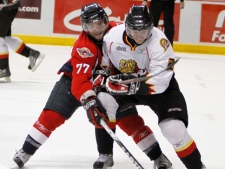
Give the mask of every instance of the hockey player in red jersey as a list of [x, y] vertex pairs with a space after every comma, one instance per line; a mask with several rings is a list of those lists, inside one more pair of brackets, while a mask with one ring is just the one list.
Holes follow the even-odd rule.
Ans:
[[[102, 56], [101, 51], [102, 44], [103, 38], [107, 30], [116, 25], [116, 23], [112, 22], [108, 23], [108, 18], [104, 10], [98, 4], [94, 3], [93, 4], [89, 4], [82, 7], [82, 12], [80, 17], [82, 25], [89, 22], [91, 27], [93, 19], [101, 21], [97, 22], [100, 26], [101, 30], [95, 34], [95, 30], [91, 32], [87, 31], [83, 25], [84, 30], [76, 41], [73, 48], [72, 55], [71, 59], [64, 64], [60, 69], [58, 73], [62, 73], [62, 75], [58, 82], [55, 85], [52, 90], [45, 106], [43, 110], [37, 120], [33, 125], [25, 140], [21, 149], [14, 155], [12, 164], [10, 164], [10, 168], [23, 168], [28, 161], [43, 144], [47, 141], [51, 134], [67, 120], [72, 116], [76, 109], [82, 106], [79, 99], [74, 96], [71, 91], [71, 87], [77, 87], [72, 84], [77, 83], [80, 84], [84, 79], [90, 82], [90, 78], [93, 76], [91, 73], [89, 78], [75, 75], [81, 71], [82, 73], [83, 68], [87, 68], [87, 64], [81, 62], [74, 67], [72, 64], [73, 57], [76, 57], [76, 55], [80, 55], [84, 57], [91, 57], [93, 58], [91, 66], [95, 66], [96, 61], [100, 61]], [[101, 161], [97, 161], [97, 165], [101, 165], [105, 168], [113, 165], [112, 153], [113, 145], [113, 141], [112, 139], [105, 130], [96, 128], [96, 139], [100, 156], [99, 155]], [[84, 85], [86, 89], [93, 88], [91, 81], [89, 86]], [[79, 90], [84, 91], [83, 85], [78, 87], [81, 89]]]
[[[106, 75], [108, 72], [98, 71], [102, 58], [102, 47], [103, 37], [110, 28], [117, 25], [117, 23], [108, 21], [108, 17], [103, 8], [96, 3], [95, 3], [82, 6], [80, 18], [83, 30], [73, 47], [71, 59], [63, 65], [59, 71], [59, 73], [63, 73], [59, 81], [54, 86], [46, 104], [38, 119], [34, 124], [26, 138], [22, 147], [14, 156], [11, 168], [22, 168], [26, 162], [27, 163], [30, 158], [46, 141], [50, 136], [54, 130], [60, 126], [73, 115], [77, 108], [81, 106], [81, 103], [87, 111], [87, 115], [91, 123], [93, 123], [96, 127], [95, 129], [96, 139], [98, 147], [99, 157], [93, 166], [93, 169], [106, 169], [113, 166], [113, 140], [103, 128], [99, 124], [99, 118], [104, 117], [107, 122], [108, 119], [112, 121], [108, 123], [112, 130], [115, 130], [115, 117], [109, 114], [116, 114], [110, 110], [106, 113], [102, 105], [103, 104], [114, 111], [117, 111], [118, 106], [115, 101], [109, 102], [107, 101], [113, 99], [113, 97], [106, 93], [103, 100], [100, 94], [99, 99], [98, 99], [94, 90], [94, 86], [95, 86], [102, 82], [102, 75]], [[163, 155], [158, 142], [155, 138], [153, 132], [146, 126], [141, 130], [146, 132], [146, 136], [149, 140], [149, 142], [145, 144], [146, 152], [150, 159], [154, 161], [157, 166], [164, 166], [167, 164], [171, 165], [170, 161]], [[137, 125], [143, 123], [143, 119], [138, 115], [135, 107], [132, 106], [121, 112], [120, 119], [124, 114], [129, 113], [133, 114], [139, 119]], [[100, 114], [93, 116], [93, 111], [98, 111]], [[94, 72], [99, 72], [96, 79]], [[136, 138], [137, 140], [141, 141], [140, 139]]]
[[[106, 88], [108, 92], [115, 96], [117, 102], [120, 106], [118, 112], [123, 111], [128, 105], [147, 105], [153, 110], [158, 117], [159, 126], [163, 135], [173, 147], [177, 155], [183, 163], [188, 169], [206, 169], [201, 160], [201, 156], [194, 140], [187, 131], [188, 121], [188, 114], [185, 100], [180, 90], [174, 74], [173, 68], [166, 70], [168, 65], [176, 59], [170, 43], [163, 32], [153, 26], [153, 18], [146, 6], [133, 6], [130, 10], [126, 17], [125, 24], [123, 24], [111, 29], [108, 34], [104, 37], [103, 48], [103, 54], [102, 65], [107, 66], [110, 62], [119, 73], [120, 74], [108, 76], [106, 83]], [[117, 122], [120, 128], [129, 135], [133, 135], [135, 130], [132, 122], [121, 119]], [[145, 77], [149, 76], [150, 78], [144, 81], [134, 81], [129, 84], [117, 83], [128, 79], [132, 79], [138, 77]]]
[[18, 0], [13, 1], [11, 0], [0, 0], [0, 82], [11, 82], [11, 77], [10, 79], [11, 74], [9, 66], [9, 48], [13, 50], [15, 52], [26, 57], [27, 58], [29, 58], [29, 63], [28, 67], [31, 71], [35, 71], [44, 58], [44, 55], [40, 53], [40, 52], [29, 47], [20, 39], [18, 37], [12, 36], [11, 35], [11, 25], [18, 12], [18, 8], [20, 7], [20, 1]]

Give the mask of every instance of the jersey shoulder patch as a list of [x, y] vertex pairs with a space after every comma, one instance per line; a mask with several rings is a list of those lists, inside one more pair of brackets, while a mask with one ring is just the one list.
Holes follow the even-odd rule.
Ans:
[[83, 58], [93, 57], [94, 56], [88, 48], [84, 47], [80, 48], [76, 48], [77, 51], [79, 55]]
[[170, 44], [169, 40], [165, 39], [166, 38], [161, 38], [160, 40], [160, 44], [164, 49], [164, 51], [166, 51], [170, 45]]

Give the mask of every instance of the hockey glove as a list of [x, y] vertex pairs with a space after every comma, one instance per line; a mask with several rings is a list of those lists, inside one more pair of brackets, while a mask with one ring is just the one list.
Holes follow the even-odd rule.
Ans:
[[103, 75], [99, 75], [94, 79], [93, 84], [93, 86], [96, 92], [100, 90], [98, 89], [101, 89], [102, 85], [103, 86], [105, 78]]
[[119, 82], [122, 82], [124, 80], [132, 79], [137, 77], [136, 74], [120, 74], [116, 75], [110, 76], [107, 78], [106, 85], [106, 89], [110, 94], [115, 95], [128, 95], [137, 94], [135, 93], [139, 90], [140, 84], [140, 82], [132, 82], [129, 84], [123, 84]]
[[104, 83], [105, 83], [105, 79], [109, 76], [109, 70], [107, 69], [102, 69], [100, 70], [96, 70], [94, 74], [94, 78], [95, 77], [93, 81], [93, 86], [95, 90], [95, 92], [97, 92], [102, 88]]
[[102, 128], [100, 123], [100, 119], [102, 119], [106, 121], [107, 123], [108, 121], [108, 116], [107, 116], [105, 108], [103, 107], [100, 101], [96, 96], [91, 96], [93, 97], [90, 97], [82, 101], [82, 104], [85, 110], [86, 110], [87, 116], [89, 120], [89, 122], [93, 124], [97, 128]]

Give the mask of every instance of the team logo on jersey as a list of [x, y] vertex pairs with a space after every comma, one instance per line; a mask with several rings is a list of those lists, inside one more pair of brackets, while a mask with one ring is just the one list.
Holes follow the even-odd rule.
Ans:
[[145, 54], [145, 49], [140, 49], [138, 52], [138, 54]]
[[83, 58], [93, 57], [94, 56], [90, 51], [88, 48], [84, 47], [80, 48], [78, 48], [76, 49], [80, 56]]
[[122, 59], [121, 61], [120, 59], [119, 67], [119, 71], [120, 69], [121, 73], [134, 73], [136, 69], [136, 66], [137, 64], [135, 60], [131, 60], [130, 58], [130, 60], [126, 60]]
[[166, 51], [170, 45], [170, 43], [167, 39], [163, 38], [160, 40], [160, 45], [163, 47], [165, 52], [166, 52]]

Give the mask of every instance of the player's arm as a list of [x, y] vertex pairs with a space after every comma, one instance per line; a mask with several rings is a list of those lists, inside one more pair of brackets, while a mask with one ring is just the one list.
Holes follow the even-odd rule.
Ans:
[[[81, 101], [82, 99], [82, 97], [84, 97], [86, 92], [89, 91], [93, 90], [92, 81], [92, 73], [93, 69], [92, 65], [91, 65], [87, 62], [84, 61], [86, 60], [80, 60], [76, 58], [73, 58], [71, 63], [73, 68], [72, 77], [72, 91], [73, 95], [77, 98], [77, 100]], [[91, 93], [93, 95], [95, 95], [95, 92], [88, 92]]]
[[[140, 75], [139, 73], [125, 74], [121, 74], [113, 75], [108, 78], [107, 79], [106, 84], [106, 88], [108, 92], [114, 95], [133, 95], [131, 94], [145, 95], [158, 94], [164, 92], [167, 88], [173, 75], [173, 71], [172, 69], [168, 70], [165, 70], [168, 68], [166, 68], [161, 71], [156, 71], [153, 73], [149, 73]], [[168, 66], [172, 61], [173, 63], [174, 59], [168, 59], [170, 60], [166, 62]]]
[[101, 127], [100, 123], [100, 119], [102, 118], [106, 121], [108, 121], [108, 116], [106, 115], [106, 111], [104, 107], [102, 106], [101, 101], [97, 98], [96, 93], [93, 88], [92, 82], [93, 78], [92, 75], [94, 63], [94, 59], [93, 61], [92, 59], [93, 63], [88, 60], [88, 61], [85, 59], [81, 60], [76, 58], [72, 60], [73, 71], [72, 76], [73, 76], [72, 85], [72, 92], [75, 96], [81, 103], [87, 114], [89, 121], [90, 122], [96, 126], [97, 128]]
[[97, 97], [92, 84], [93, 80], [93, 73], [95, 69], [98, 65], [98, 58], [97, 51], [93, 50], [90, 50], [93, 48], [85, 48], [77, 46], [76, 45], [73, 49], [72, 54], [72, 59], [71, 63], [73, 68], [72, 77], [72, 85], [71, 89], [73, 94], [81, 103], [86, 111], [89, 121], [97, 127], [101, 127], [100, 123], [100, 119], [102, 118], [106, 121], [108, 121], [108, 116], [107, 118], [106, 112], [100, 101]]
[[[169, 85], [171, 79], [174, 73], [173, 68], [173, 66], [171, 69], [164, 71], [168, 66], [170, 63], [174, 61], [175, 57], [173, 50], [168, 40], [167, 40], [163, 38], [159, 40], [161, 42], [163, 41], [165, 43], [157, 43], [161, 45], [157, 45], [153, 48], [156, 50], [152, 50], [149, 54], [151, 57], [151, 61], [149, 65], [149, 67], [148, 74], [145, 76], [154, 76], [144, 82], [147, 86], [148, 85], [150, 95], [151, 94], [156, 94], [161, 93], [165, 91]], [[158, 74], [155, 76], [153, 75]], [[161, 72], [163, 73], [158, 73]]]

